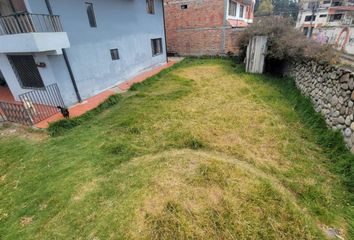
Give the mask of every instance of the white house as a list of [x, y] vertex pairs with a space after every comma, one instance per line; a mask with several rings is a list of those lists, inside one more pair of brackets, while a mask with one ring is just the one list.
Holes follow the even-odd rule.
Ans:
[[136, 75], [142, 71], [153, 68], [166, 62], [165, 36], [163, 10], [163, 0], [0, 0], [0, 81], [9, 88], [14, 98], [18, 101], [20, 95], [34, 89], [41, 89], [56, 82], [66, 106], [70, 106], [79, 101], [97, 94]]
[[[354, 54], [354, 0], [324, 0], [322, 1], [307, 1], [302, 4], [301, 10], [300, 10], [296, 27], [304, 32], [305, 35], [311, 35], [313, 39], [323, 44], [329, 44], [334, 45], [336, 49], [348, 54]], [[312, 34], [308, 34], [310, 30]]]

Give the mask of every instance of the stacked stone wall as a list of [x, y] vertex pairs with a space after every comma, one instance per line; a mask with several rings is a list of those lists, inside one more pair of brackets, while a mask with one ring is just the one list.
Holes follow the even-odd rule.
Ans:
[[294, 78], [298, 89], [312, 100], [316, 111], [322, 114], [325, 118], [327, 125], [334, 130], [338, 130], [342, 132], [345, 142], [352, 152], [354, 152], [354, 106], [354, 72], [344, 68], [328, 65], [320, 64], [313, 61], [308, 62], [297, 62], [288, 64], [286, 69], [285, 74]]

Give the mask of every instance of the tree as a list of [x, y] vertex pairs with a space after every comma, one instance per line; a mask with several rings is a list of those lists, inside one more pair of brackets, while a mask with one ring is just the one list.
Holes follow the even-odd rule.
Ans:
[[273, 14], [279, 16], [287, 17], [291, 17], [296, 21], [299, 9], [298, 2], [295, 0], [272, 0], [273, 10]]
[[290, 16], [295, 20], [293, 21], [296, 21], [298, 16], [299, 10], [299, 6], [298, 2], [295, 1], [291, 1], [289, 5]]
[[330, 45], [322, 45], [312, 39], [306, 38], [303, 33], [294, 28], [291, 23], [291, 19], [278, 16], [268, 16], [256, 19], [254, 23], [243, 31], [238, 37], [237, 41], [237, 45], [240, 50], [240, 58], [245, 57], [248, 44], [250, 39], [255, 36], [267, 36], [268, 44], [267, 42], [268, 47], [266, 57], [268, 59], [284, 61], [285, 60], [299, 60], [303, 61], [314, 60], [325, 63], [336, 63], [338, 59], [336, 53]]
[[281, 16], [287, 18], [292, 18], [296, 22], [299, 10], [299, 5], [297, 0], [256, 0], [255, 11], [255, 16], [267, 16], [272, 15]]
[[272, 15], [273, 11], [273, 6], [271, 0], [262, 0], [256, 12], [255, 13], [256, 16], [267, 16]]

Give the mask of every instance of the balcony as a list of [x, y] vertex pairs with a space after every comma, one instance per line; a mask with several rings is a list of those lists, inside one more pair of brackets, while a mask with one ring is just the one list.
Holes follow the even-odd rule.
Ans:
[[48, 52], [52, 54], [61, 54], [61, 49], [71, 47], [68, 38], [67, 33], [63, 31], [59, 16], [55, 15], [23, 13], [0, 17], [0, 53], [23, 53], [44, 52]]

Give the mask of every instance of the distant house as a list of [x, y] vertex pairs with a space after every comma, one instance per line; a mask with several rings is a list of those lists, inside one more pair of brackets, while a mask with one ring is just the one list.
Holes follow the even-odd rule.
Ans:
[[302, 31], [305, 35], [310, 36], [317, 41], [323, 44], [332, 44], [339, 50], [343, 51], [350, 54], [354, 54], [354, 47], [353, 43], [354, 39], [354, 2], [351, 0], [324, 0], [322, 1], [306, 1], [302, 3], [298, 18], [296, 25], [296, 28]]
[[254, 0], [165, 0], [165, 11], [168, 51], [170, 54], [187, 55], [225, 55], [229, 53], [237, 53], [235, 42], [240, 31], [253, 22]]
[[141, 71], [153, 68], [166, 62], [165, 38], [162, 0], [0, 0], [0, 74], [3, 83], [9, 89], [15, 100], [19, 100], [20, 95], [34, 89], [40, 90], [51, 84], [57, 84], [66, 106], [70, 106], [82, 99], [83, 100], [101, 92], [136, 75]]

